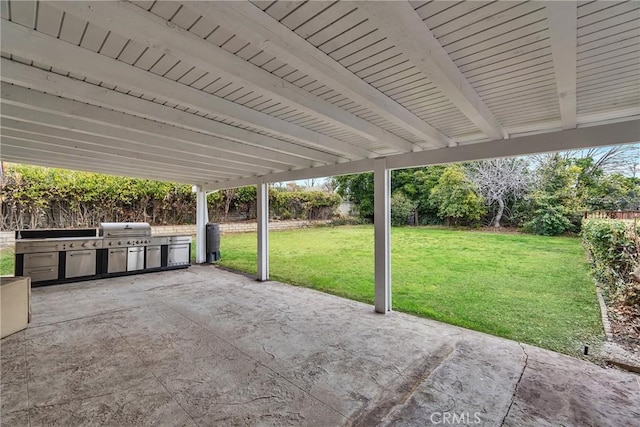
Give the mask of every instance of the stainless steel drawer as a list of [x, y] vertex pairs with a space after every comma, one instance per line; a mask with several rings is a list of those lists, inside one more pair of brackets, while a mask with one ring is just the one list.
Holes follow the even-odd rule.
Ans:
[[35, 267], [48, 266], [58, 266], [58, 252], [46, 252], [42, 253], [34, 253], [24, 254], [24, 269]]
[[85, 250], [83, 251], [70, 251], [66, 252], [65, 278], [69, 278], [96, 275], [96, 250]]
[[27, 276], [30, 277], [32, 282], [38, 282], [50, 280], [54, 280], [58, 278], [58, 267], [56, 264], [55, 266], [51, 266], [24, 268], [23, 271], [23, 276]]
[[146, 268], [148, 269], [153, 268], [157, 268], [161, 267], [161, 246], [150, 246], [146, 247]]
[[18, 254], [43, 253], [48, 252], [56, 252], [62, 250], [62, 244], [54, 242], [49, 241], [45, 242], [35, 242], [27, 240], [23, 241], [19, 240], [15, 242], [15, 253]]

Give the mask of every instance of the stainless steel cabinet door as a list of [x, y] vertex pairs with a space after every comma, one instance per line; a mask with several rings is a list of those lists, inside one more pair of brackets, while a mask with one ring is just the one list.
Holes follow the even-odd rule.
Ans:
[[69, 278], [96, 275], [96, 250], [85, 250], [83, 251], [70, 251], [66, 252], [65, 278]]
[[43, 253], [32, 253], [24, 255], [24, 268], [29, 269], [35, 267], [54, 266], [58, 266], [58, 252], [45, 252]]
[[161, 267], [161, 246], [159, 245], [157, 246], [150, 246], [146, 247], [146, 268], [148, 269], [153, 268], [157, 268]]
[[145, 247], [128, 247], [127, 266], [127, 271], [135, 271], [144, 269], [144, 253]]
[[108, 258], [107, 273], [113, 273], [122, 272], [126, 271], [127, 263], [127, 248], [120, 248], [116, 249], [110, 249], [108, 253]]
[[177, 245], [168, 245], [168, 266], [181, 265], [185, 265], [189, 264], [190, 260], [190, 252], [189, 254], [190, 244], [181, 244]]

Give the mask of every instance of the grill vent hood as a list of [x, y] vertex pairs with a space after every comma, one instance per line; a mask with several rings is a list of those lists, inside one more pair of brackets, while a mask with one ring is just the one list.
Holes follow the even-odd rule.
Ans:
[[105, 222], [100, 224], [99, 235], [106, 238], [129, 237], [147, 237], [151, 236], [151, 227], [149, 223], [143, 222], [133, 222], [129, 223], [117, 222]]

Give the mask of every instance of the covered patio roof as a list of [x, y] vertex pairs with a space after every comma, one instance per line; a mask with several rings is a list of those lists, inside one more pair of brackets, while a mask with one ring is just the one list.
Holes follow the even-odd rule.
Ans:
[[258, 185], [258, 278], [268, 280], [268, 183], [369, 171], [375, 172], [376, 310], [383, 313], [391, 309], [389, 229], [390, 169], [640, 141], [640, 2], [446, 2], [442, 1], [372, 2], [291, 1], [193, 2], [145, 1], [111, 2], [1, 1], [1, 5], [1, 160], [189, 183], [197, 187], [197, 261], [205, 260], [206, 191], [248, 185]]
[[[72, 2], [2, 1], [2, 160], [178, 181], [213, 189], [259, 182], [257, 176], [270, 181], [373, 170], [373, 158], [387, 157], [398, 167], [635, 141], [640, 139], [639, 31], [640, 5], [636, 2], [303, 2], [281, 1], [227, 2]], [[550, 132], [556, 134], [532, 139], [526, 136]]]

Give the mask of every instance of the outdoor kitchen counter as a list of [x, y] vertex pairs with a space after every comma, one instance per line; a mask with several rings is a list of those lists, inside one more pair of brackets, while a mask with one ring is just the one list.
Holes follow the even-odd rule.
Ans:
[[15, 243], [45, 243], [53, 241], [71, 241], [94, 240], [101, 240], [104, 238], [101, 236], [93, 236], [89, 237], [71, 237], [59, 238], [55, 237], [49, 238], [37, 238], [21, 239], [15, 240], [14, 244]]
[[81, 229], [21, 230], [16, 233], [14, 271], [15, 276], [29, 276], [33, 286], [38, 286], [109, 277], [187, 267], [190, 265], [190, 255], [193, 237], [188, 233], [163, 233], [152, 235], [149, 223], [101, 223], [99, 229]]

